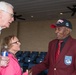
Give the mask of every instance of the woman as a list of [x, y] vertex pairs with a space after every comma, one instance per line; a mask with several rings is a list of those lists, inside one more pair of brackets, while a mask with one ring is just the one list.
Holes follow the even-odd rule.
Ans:
[[8, 54], [9, 59], [10, 59], [9, 63], [7, 67], [1, 67], [1, 75], [28, 75], [28, 73], [26, 72], [22, 74], [22, 71], [19, 65], [18, 61], [15, 56], [16, 53], [20, 50], [20, 46], [21, 44], [17, 37], [14, 35], [10, 35], [12, 36], [5, 37], [2, 44], [2, 52], [4, 48], [7, 48]]

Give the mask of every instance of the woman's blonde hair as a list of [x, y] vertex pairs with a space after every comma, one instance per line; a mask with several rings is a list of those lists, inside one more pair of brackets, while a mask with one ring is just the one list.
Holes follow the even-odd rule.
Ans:
[[15, 39], [13, 38], [17, 36], [13, 35], [10, 35], [10, 36], [5, 37], [2, 42], [1, 49], [1, 51], [5, 49], [6, 48], [8, 50], [11, 44], [10, 43], [11, 39]]

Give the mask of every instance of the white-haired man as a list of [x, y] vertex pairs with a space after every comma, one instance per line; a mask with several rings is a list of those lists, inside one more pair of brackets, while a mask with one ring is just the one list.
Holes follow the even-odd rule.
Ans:
[[[14, 21], [14, 16], [13, 18], [14, 13], [13, 12], [13, 8], [14, 8], [11, 4], [4, 1], [0, 1], [0, 33], [2, 29], [9, 28], [10, 24]], [[4, 57], [0, 55], [0, 66], [7, 66], [9, 61], [8, 57]]]

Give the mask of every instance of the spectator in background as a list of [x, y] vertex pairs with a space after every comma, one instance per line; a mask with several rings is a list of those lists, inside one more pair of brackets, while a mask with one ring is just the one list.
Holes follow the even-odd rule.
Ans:
[[[4, 1], [0, 1], [0, 34], [2, 29], [9, 28], [10, 24], [14, 21], [14, 18], [13, 15], [15, 14], [13, 13], [13, 8], [14, 8], [11, 4]], [[9, 61], [8, 57], [3, 57], [0, 55], [0, 66], [7, 66], [8, 63]], [[1, 35], [1, 34], [0, 35]], [[1, 40], [1, 39], [0, 39]]]
[[10, 60], [10, 62], [9, 62], [7, 67], [1, 67], [1, 72], [0, 70], [1, 74], [2, 75], [28, 75], [28, 73], [27, 72], [23, 73], [22, 74], [22, 69], [21, 69], [18, 61], [15, 56], [16, 53], [20, 50], [20, 46], [21, 44], [18, 38], [14, 35], [12, 35], [5, 37], [3, 40], [2, 47], [2, 51], [3, 51], [5, 47], [8, 53], [8, 56]]
[[[41, 63], [34, 66], [29, 70], [29, 74], [33, 73], [32, 74], [32, 75], [36, 75], [42, 71], [46, 69], [48, 69], [48, 74], [46, 75], [76, 75], [76, 39], [72, 38], [70, 34], [72, 30], [72, 26], [71, 22], [65, 19], [59, 19], [55, 25], [51, 25], [52, 28], [55, 28], [56, 39], [55, 39], [50, 42], [49, 41], [48, 51], [46, 56], [43, 62], [41, 62]], [[60, 43], [59, 45], [60, 41], [62, 41], [61, 44]]]

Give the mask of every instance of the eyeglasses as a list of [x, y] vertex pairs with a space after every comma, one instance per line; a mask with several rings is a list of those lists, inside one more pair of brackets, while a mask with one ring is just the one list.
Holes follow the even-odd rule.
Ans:
[[17, 41], [12, 43], [10, 44], [17, 44], [21, 42], [19, 41]]
[[10, 12], [3, 10], [1, 10], [11, 15], [11, 17], [14, 17], [14, 14], [11, 14]]

